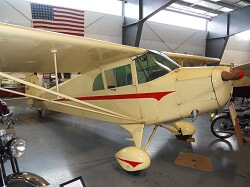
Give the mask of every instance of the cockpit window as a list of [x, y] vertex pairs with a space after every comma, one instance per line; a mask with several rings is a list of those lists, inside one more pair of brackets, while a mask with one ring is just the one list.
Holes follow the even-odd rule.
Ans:
[[104, 90], [104, 86], [102, 77], [101, 72], [95, 79], [93, 83], [93, 91]]
[[130, 64], [127, 65], [118, 67], [113, 69], [107, 70], [105, 71], [105, 75], [107, 83], [108, 90], [109, 89], [117, 87], [120, 87], [133, 84], [132, 83], [132, 79], [131, 68]]
[[165, 55], [160, 53], [156, 52], [149, 51], [149, 52], [135, 59], [136, 68], [137, 72], [138, 80], [139, 85], [141, 83], [148, 82], [155, 79], [160, 77], [174, 70], [175, 69], [181, 67]]

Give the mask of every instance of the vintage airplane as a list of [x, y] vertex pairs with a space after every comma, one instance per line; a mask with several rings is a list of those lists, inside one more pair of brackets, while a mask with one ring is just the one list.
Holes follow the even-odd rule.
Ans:
[[[84, 117], [117, 123], [131, 133], [135, 146], [127, 147], [119, 151], [115, 156], [122, 168], [128, 171], [136, 171], [146, 169], [150, 164], [150, 157], [146, 151], [158, 127], [162, 127], [167, 129], [179, 138], [188, 138], [195, 133], [195, 128], [190, 122], [178, 121], [191, 116], [193, 120], [199, 114], [205, 113], [222, 107], [227, 103], [232, 94], [232, 80], [243, 78], [244, 73], [225, 66], [209, 67], [182, 68], [163, 53], [154, 51], [95, 40], [39, 30], [0, 23], [0, 76], [19, 82], [26, 85], [26, 94], [20, 94], [31, 98], [29, 104], [38, 108], [51, 110]], [[39, 86], [36, 75], [28, 72], [72, 72], [81, 72], [81, 75], [60, 84], [50, 89]], [[142, 148], [143, 131], [145, 125], [154, 125], [155, 127], [145, 147]], [[25, 81], [14, 77], [3, 72], [27, 72]], [[0, 90], [16, 93], [17, 92], [1, 88]]]

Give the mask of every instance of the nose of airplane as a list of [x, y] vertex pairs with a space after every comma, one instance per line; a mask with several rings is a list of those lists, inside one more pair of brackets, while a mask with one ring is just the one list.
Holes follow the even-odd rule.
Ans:
[[212, 72], [212, 82], [213, 86], [217, 101], [219, 106], [222, 107], [229, 101], [232, 95], [233, 89], [232, 83], [231, 80], [238, 80], [244, 77], [244, 72], [240, 70], [231, 70], [230, 67], [217, 66]]
[[225, 81], [234, 80], [238, 80], [244, 77], [244, 72], [240, 70], [231, 70], [231, 72], [226, 71], [222, 71], [221, 76], [222, 80]]

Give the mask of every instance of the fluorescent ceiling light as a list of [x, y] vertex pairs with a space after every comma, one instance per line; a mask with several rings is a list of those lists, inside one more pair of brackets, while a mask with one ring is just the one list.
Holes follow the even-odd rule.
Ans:
[[205, 14], [211, 17], [219, 16], [217, 15], [219, 14], [212, 13], [207, 13]]
[[185, 2], [192, 3], [196, 3], [201, 0], [183, 0]]
[[219, 2], [221, 0], [210, 0], [214, 2]]
[[224, 7], [220, 9], [221, 11], [225, 12], [229, 12], [233, 10], [233, 9], [228, 8]]

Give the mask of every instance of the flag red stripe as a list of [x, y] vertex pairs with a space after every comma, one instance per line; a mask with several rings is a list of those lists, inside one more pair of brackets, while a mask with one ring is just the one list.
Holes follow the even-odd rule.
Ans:
[[67, 27], [61, 28], [49, 26], [44, 26], [34, 25], [35, 28], [52, 29], [59, 30], [63, 30], [74, 31], [83, 32], [84, 31], [84, 27], [82, 30], [77, 29], [65, 28]]
[[56, 23], [49, 21], [33, 21], [33, 24], [49, 24], [61, 26], [67, 26], [79, 28], [84, 28], [84, 26], [73, 25], [69, 24], [60, 23]]
[[71, 35], [80, 36], [84, 36], [84, 33], [80, 34], [75, 33], [63, 32], [59, 32], [59, 33]]
[[53, 15], [55, 16], [65, 18], [70, 18], [76, 20], [84, 21], [84, 18], [80, 18], [71, 16], [61, 15]]
[[69, 14], [79, 16], [85, 16], [83, 14], [79, 14], [75, 13], [62, 11], [54, 10], [54, 12], [58, 13]]
[[61, 9], [68, 10], [77, 12], [82, 13], [84, 13], [84, 11], [73, 9], [69, 8], [65, 8], [56, 6], [52, 6], [59, 9]]
[[[62, 21], [63, 22], [68, 21], [68, 22], [81, 24], [84, 22], [73, 21], [70, 20], [66, 20], [55, 18], [54, 21]], [[82, 20], [84, 21], [84, 19]]]

